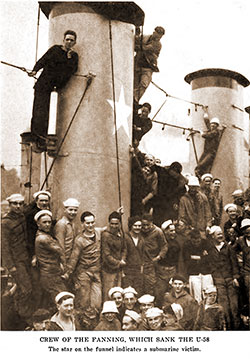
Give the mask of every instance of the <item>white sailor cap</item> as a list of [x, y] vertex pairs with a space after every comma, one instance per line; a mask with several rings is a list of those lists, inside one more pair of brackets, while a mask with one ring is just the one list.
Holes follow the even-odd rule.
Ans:
[[38, 196], [42, 194], [45, 195], [47, 195], [50, 199], [51, 197], [51, 193], [47, 191], [37, 191], [39, 192], [35, 192], [33, 195], [33, 198], [36, 199], [37, 199]]
[[62, 298], [68, 296], [74, 299], [75, 297], [75, 295], [71, 293], [66, 291], [64, 291], [60, 292], [60, 293], [56, 295], [55, 300], [56, 305]]
[[126, 288], [123, 290], [123, 295], [126, 296], [126, 295], [131, 293], [136, 296], [137, 296], [138, 293], [136, 291], [133, 287], [130, 286]]
[[201, 176], [201, 178], [202, 181], [205, 180], [205, 178], [208, 178], [213, 179], [213, 178], [212, 174], [208, 173], [204, 174]]
[[233, 203], [228, 203], [230, 204], [226, 204], [224, 207], [224, 211], [227, 212], [227, 210], [231, 207], [235, 209], [236, 210], [237, 210], [237, 206]]
[[138, 299], [138, 302], [141, 304], [149, 304], [154, 302], [155, 298], [154, 296], [147, 294], [146, 294], [142, 296]]
[[111, 298], [114, 293], [118, 292], [122, 294], [123, 294], [123, 290], [124, 292], [123, 288], [119, 287], [114, 287], [110, 289], [108, 293], [109, 298]]
[[204, 290], [204, 293], [207, 294], [217, 292], [217, 290], [216, 286], [212, 285], [207, 286]]
[[103, 304], [103, 308], [101, 313], [103, 314], [106, 313], [119, 313], [116, 305], [114, 301], [105, 301]]
[[240, 228], [242, 229], [246, 227], [249, 227], [250, 225], [250, 219], [248, 218], [246, 218], [242, 220], [241, 223], [241, 227]]
[[156, 307], [152, 307], [154, 308], [149, 308], [145, 313], [146, 318], [151, 318], [161, 316], [163, 315], [163, 310], [160, 309]]
[[163, 230], [166, 230], [172, 223], [173, 225], [173, 221], [172, 220], [168, 220], [164, 222], [163, 222], [161, 226], [162, 231]]
[[130, 310], [126, 310], [124, 314], [128, 316], [134, 320], [135, 322], [139, 323], [141, 319], [141, 317], [137, 312]]
[[11, 195], [7, 198], [6, 199], [9, 203], [18, 201], [19, 202], [24, 202], [24, 197], [20, 194], [13, 194]]
[[199, 179], [195, 176], [190, 176], [188, 179], [188, 186], [195, 186], [200, 187]]
[[73, 198], [69, 198], [63, 202], [64, 207], [74, 207], [78, 208], [80, 204], [80, 203], [77, 199]]
[[217, 118], [215, 117], [210, 120], [210, 124], [214, 123], [218, 125], [220, 125], [220, 120]]
[[180, 304], [176, 303], [172, 303], [171, 305], [173, 312], [174, 312], [177, 319], [178, 320], [182, 319], [183, 315], [183, 308]]
[[221, 227], [216, 225], [215, 225], [211, 227], [209, 231], [209, 234], [213, 234], [214, 233], [218, 230], [221, 230]]
[[37, 222], [41, 216], [45, 215], [49, 215], [52, 219], [52, 212], [48, 210], [42, 210], [38, 212], [37, 212], [34, 217], [34, 220]]
[[232, 193], [233, 198], [235, 196], [242, 196], [243, 194], [243, 190], [239, 189], [238, 189], [236, 190]]

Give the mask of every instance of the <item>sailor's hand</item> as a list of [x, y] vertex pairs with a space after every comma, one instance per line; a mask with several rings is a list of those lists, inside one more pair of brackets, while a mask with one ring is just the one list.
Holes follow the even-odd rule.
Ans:
[[37, 259], [35, 255], [32, 257], [32, 259], [31, 263], [32, 267], [35, 267], [37, 263]]
[[123, 206], [122, 206], [118, 208], [117, 211], [120, 215], [123, 215], [124, 214], [124, 210]]
[[33, 77], [38, 73], [35, 71], [29, 71], [31, 72], [27, 72], [27, 73], [29, 77]]
[[61, 279], [62, 278], [66, 280], [68, 280], [69, 276], [68, 273], [63, 273], [65, 274], [61, 275]]
[[235, 279], [237, 278], [233, 279], [233, 286], [235, 287], [239, 287], [239, 283], [237, 279]]

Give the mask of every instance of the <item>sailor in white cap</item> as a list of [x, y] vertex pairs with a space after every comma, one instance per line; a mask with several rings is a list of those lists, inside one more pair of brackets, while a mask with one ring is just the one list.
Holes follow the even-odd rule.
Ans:
[[205, 173], [209, 173], [211, 170], [216, 154], [219, 145], [220, 137], [220, 133], [221, 131], [219, 130], [220, 122], [218, 118], [214, 117], [208, 123], [208, 119], [204, 119], [207, 129], [207, 131], [203, 132], [201, 132], [201, 135], [205, 140], [203, 153], [202, 154], [195, 169], [196, 176], [200, 176]]
[[131, 310], [126, 310], [122, 320], [122, 330], [127, 331], [133, 331], [137, 330], [141, 320], [141, 316], [136, 312]]
[[243, 216], [244, 212], [244, 201], [245, 203], [244, 195], [244, 191], [240, 189], [236, 189], [232, 194], [232, 196], [234, 204], [236, 204], [237, 208], [237, 215], [239, 216]]
[[51, 193], [47, 191], [39, 191], [35, 193], [34, 193], [33, 197], [36, 202], [38, 208], [41, 209], [49, 209], [50, 207], [50, 205]]
[[66, 263], [67, 263], [71, 255], [75, 238], [79, 231], [78, 230], [74, 222], [77, 215], [80, 203], [77, 199], [73, 198], [69, 198], [63, 202], [64, 210], [64, 215], [56, 223], [54, 228], [54, 232], [55, 236], [63, 250], [64, 251]]
[[129, 310], [133, 310], [135, 308], [137, 301], [137, 296], [138, 294], [135, 289], [130, 286], [126, 288], [123, 291], [124, 304], [125, 308]]
[[163, 310], [160, 309], [156, 307], [155, 307], [148, 309], [145, 314], [149, 328], [149, 330], [153, 330], [154, 331], [159, 330], [163, 330], [163, 328], [162, 328], [164, 316], [163, 315]]
[[145, 294], [139, 298], [138, 297], [138, 301], [140, 305], [140, 310], [143, 315], [149, 308], [150, 308], [154, 307], [154, 303], [155, 297], [151, 295], [147, 294]]
[[12, 194], [6, 199], [9, 203], [9, 212], [2, 218], [1, 227], [2, 232], [1, 235], [1, 266], [7, 268], [9, 272], [15, 280], [17, 289], [15, 299], [17, 303], [17, 310], [22, 320], [26, 320], [30, 318], [32, 313], [32, 299], [31, 295], [32, 291], [32, 287], [30, 267], [31, 261], [27, 249], [27, 240], [26, 221], [23, 212], [24, 197], [20, 194]]
[[237, 210], [237, 205], [233, 203], [229, 203], [224, 206], [224, 210], [227, 214], [228, 215], [228, 219], [224, 224], [224, 231], [225, 239], [228, 243], [238, 236], [238, 237], [242, 234], [240, 229], [242, 217], [238, 215]]
[[118, 310], [114, 301], [105, 301], [103, 304], [103, 308], [102, 308], [100, 320], [98, 324], [95, 328], [94, 330], [97, 331], [108, 331], [121, 330], [121, 324], [117, 317], [118, 313]]
[[52, 218], [52, 213], [47, 210], [42, 210], [35, 214], [35, 220], [37, 224], [38, 228], [35, 241], [35, 252], [40, 272], [40, 285], [47, 294], [47, 296], [50, 300], [50, 305], [53, 306], [55, 297], [58, 293], [66, 291], [66, 286], [62, 278], [63, 272], [61, 268], [65, 264], [65, 260], [62, 249], [57, 240], [52, 237], [50, 233], [51, 232]]
[[217, 298], [217, 290], [216, 286], [210, 285], [205, 288], [203, 292], [204, 299], [202, 303], [200, 304], [194, 326], [194, 330], [198, 330], [221, 331], [226, 330], [225, 313], [224, 315], [223, 307], [216, 302]]
[[212, 217], [209, 203], [207, 198], [205, 194], [200, 191], [200, 185], [199, 180], [196, 176], [191, 176], [188, 180], [188, 187], [189, 189], [187, 193], [181, 197], [179, 204], [179, 220], [183, 220], [189, 227], [197, 228], [201, 233], [202, 238], [206, 238], [205, 232], [207, 228], [211, 226], [212, 222]]
[[67, 331], [71, 331], [80, 330], [77, 326], [78, 322], [77, 324], [74, 317], [74, 300], [75, 296], [71, 292], [65, 291], [61, 291], [63, 292], [58, 293], [55, 298], [55, 302], [58, 310], [58, 312], [53, 315], [51, 319], [50, 327], [50, 331], [59, 330]]
[[119, 287], [114, 287], [110, 289], [108, 293], [109, 299], [114, 300], [118, 309], [122, 306], [123, 302], [123, 288]]
[[218, 303], [223, 306], [226, 317], [227, 324], [227, 328], [237, 330], [239, 327], [238, 296], [238, 290], [239, 284], [238, 280], [240, 275], [238, 263], [235, 251], [234, 250], [231, 245], [227, 244], [224, 239], [222, 231], [219, 226], [212, 226], [210, 230], [211, 238], [212, 239], [210, 248], [208, 252], [209, 260], [212, 269], [213, 281], [217, 288], [218, 298]]
[[[37, 229], [37, 224], [35, 220], [34, 221], [34, 216], [41, 210], [50, 210], [50, 202], [51, 194], [47, 191], [44, 190], [36, 192], [33, 196], [34, 200], [29, 205], [24, 208], [24, 214], [26, 218], [27, 225], [28, 243], [28, 248], [33, 267], [32, 270], [34, 273], [34, 278], [38, 276], [36, 265], [35, 248], [35, 240]], [[38, 292], [39, 288], [39, 284], [38, 282], [34, 285], [38, 288], [33, 292]], [[38, 297], [34, 299], [38, 302], [40, 299]]]
[[216, 216], [216, 208], [215, 197], [213, 193], [212, 184], [213, 177], [211, 173], [206, 173], [201, 176], [201, 191], [207, 196], [210, 207], [211, 213], [214, 220]]

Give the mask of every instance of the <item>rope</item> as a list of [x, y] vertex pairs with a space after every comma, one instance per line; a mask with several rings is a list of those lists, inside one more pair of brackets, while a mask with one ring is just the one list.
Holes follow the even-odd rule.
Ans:
[[116, 115], [115, 96], [115, 92], [114, 73], [113, 52], [112, 39], [112, 29], [111, 20], [109, 20], [109, 34], [110, 44], [111, 64], [112, 82], [113, 102], [114, 119], [115, 133], [116, 156], [117, 169], [118, 185], [119, 207], [123, 206], [122, 205], [121, 194], [120, 177], [119, 158], [118, 136], [117, 129]]
[[196, 106], [202, 107], [203, 109], [207, 109], [208, 107], [208, 106], [198, 103], [186, 100], [169, 94], [155, 83], [151, 80], [151, 83], [157, 88], [161, 91], [168, 97], [170, 97], [184, 102], [192, 104]]
[[80, 99], [76, 109], [68, 126], [63, 137], [56, 153], [55, 157], [54, 157], [48, 172], [45, 178], [40, 190], [42, 190], [47, 182], [47, 181], [52, 170], [57, 157], [65, 140], [70, 129], [73, 123], [77, 113], [88, 89], [91, 83], [93, 78], [92, 77], [88, 77], [90, 78], [87, 78], [87, 82], [86, 87]]
[[[44, 153], [44, 164], [45, 174], [45, 178], [47, 178], [47, 174], [48, 173], [47, 168], [47, 161], [46, 150]], [[46, 189], [48, 189], [48, 179], [47, 179], [46, 184]]]
[[154, 119], [160, 111], [167, 101], [167, 98], [160, 107], [153, 117], [151, 121], [155, 120]]
[[160, 121], [152, 120], [151, 121], [156, 123], [161, 124], [164, 126], [167, 126], [175, 128], [181, 129], [185, 131], [186, 131], [186, 130], [191, 132], [194, 133], [200, 133], [200, 130], [196, 130], [192, 128], [189, 128], [181, 126], [175, 125]]
[[33, 158], [32, 153], [33, 152], [32, 143], [30, 145], [30, 160], [29, 175], [29, 185], [30, 183], [29, 190], [29, 204], [31, 201], [31, 191], [32, 175], [32, 162]]
[[40, 4], [38, 4], [38, 12], [37, 23], [37, 27], [36, 42], [35, 58], [35, 63], [37, 62], [38, 52], [38, 45], [39, 33], [40, 17]]

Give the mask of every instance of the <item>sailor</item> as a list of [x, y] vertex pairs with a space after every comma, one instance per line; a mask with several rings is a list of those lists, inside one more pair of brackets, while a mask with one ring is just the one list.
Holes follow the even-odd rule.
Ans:
[[39, 149], [44, 151], [45, 147], [45, 141], [44, 139], [47, 135], [49, 117], [50, 95], [53, 89], [59, 90], [64, 87], [69, 80], [72, 74], [73, 74], [77, 71], [78, 63], [78, 54], [72, 50], [73, 46], [75, 45], [77, 36], [75, 32], [71, 30], [67, 30], [64, 34], [63, 45], [54, 45], [38, 60], [33, 69], [29, 74], [29, 76], [35, 76], [40, 69], [43, 69], [42, 73], [38, 79], [34, 87], [35, 91], [34, 97], [33, 110], [31, 122], [31, 133]]
[[101, 274], [101, 262], [100, 253], [101, 233], [101, 229], [95, 227], [95, 218], [94, 214], [88, 211], [82, 213], [80, 218], [82, 226], [82, 231], [75, 239], [72, 253], [67, 265], [67, 271], [65, 275], [66, 280], [72, 273], [72, 278], [75, 287], [76, 303], [77, 308], [79, 309], [91, 306], [99, 310], [101, 306], [102, 297]]
[[123, 233], [121, 227], [121, 215], [118, 211], [114, 211], [109, 215], [108, 220], [108, 225], [107, 229], [102, 232], [101, 239], [101, 248], [102, 270], [103, 301], [108, 300], [108, 293], [111, 288], [115, 286], [121, 286], [122, 275], [122, 271], [126, 263], [127, 249], [126, 244]]
[[137, 53], [135, 57], [135, 66], [134, 89], [134, 100], [137, 104], [143, 95], [152, 80], [152, 76], [153, 72], [159, 72], [157, 64], [157, 60], [161, 50], [162, 46], [160, 40], [165, 33], [164, 27], [158, 26], [154, 30], [153, 35], [147, 35], [142, 37], [144, 38], [137, 37], [135, 47]]
[[17, 285], [16, 295], [17, 303], [17, 311], [22, 320], [26, 321], [31, 317], [32, 311], [32, 289], [31, 274], [30, 270], [31, 264], [28, 252], [28, 248], [26, 224], [25, 217], [23, 213], [24, 197], [20, 194], [13, 194], [6, 199], [9, 203], [9, 211], [2, 219], [2, 225], [1, 227], [2, 231], [1, 254], [1, 265], [7, 268], [10, 274], [14, 279]]
[[65, 265], [63, 251], [56, 239], [53, 238], [50, 234], [51, 227], [52, 221], [52, 213], [48, 210], [40, 210], [34, 217], [37, 224], [38, 228], [35, 241], [35, 252], [40, 272], [40, 285], [47, 295], [46, 296], [48, 308], [51, 312], [54, 308], [54, 301], [57, 294], [67, 289], [62, 277], [64, 270]]
[[103, 304], [103, 308], [101, 312], [100, 320], [98, 324], [95, 328], [94, 330], [97, 331], [114, 331], [121, 330], [121, 324], [117, 317], [118, 313], [118, 310], [114, 301], [105, 301]]
[[122, 320], [122, 330], [127, 331], [134, 331], [138, 330], [138, 327], [140, 323], [141, 319], [140, 315], [136, 312], [132, 310], [127, 310], [126, 309], [125, 314]]
[[210, 230], [211, 240], [211, 246], [208, 252], [208, 260], [211, 266], [211, 272], [215, 285], [217, 288], [218, 302], [223, 308], [225, 313], [227, 329], [232, 330], [238, 330], [239, 328], [240, 321], [238, 309], [238, 294], [239, 282], [238, 282], [240, 275], [236, 254], [232, 246], [228, 245], [224, 239], [223, 232], [219, 226], [212, 226]]
[[207, 131], [205, 132], [201, 132], [202, 137], [205, 139], [204, 149], [202, 154], [195, 169], [195, 173], [197, 177], [199, 177], [205, 173], [207, 173], [211, 172], [212, 167], [218, 148], [220, 139], [220, 135], [221, 131], [219, 129], [220, 122], [218, 118], [217, 119], [216, 117], [211, 119], [209, 124], [206, 123], [207, 127]]
[[150, 114], [151, 110], [151, 105], [148, 103], [144, 103], [141, 108], [140, 110], [140, 114], [136, 113], [134, 114], [133, 119], [133, 143], [136, 139], [139, 143], [145, 134], [151, 130], [152, 126], [152, 122], [150, 118], [147, 116]]
[[197, 228], [200, 232], [202, 237], [205, 238], [206, 229], [212, 225], [212, 218], [210, 208], [207, 197], [200, 190], [200, 186], [198, 178], [194, 176], [190, 176], [188, 180], [188, 191], [185, 195], [181, 197], [179, 205], [179, 220], [183, 220], [189, 226], [193, 228]]
[[70, 257], [73, 247], [74, 240], [77, 234], [77, 229], [75, 225], [74, 221], [77, 215], [78, 209], [80, 204], [78, 200], [74, 198], [69, 198], [63, 202], [64, 208], [64, 214], [62, 218], [58, 220], [54, 228], [55, 237], [58, 241], [64, 252], [65, 258], [66, 264]]

